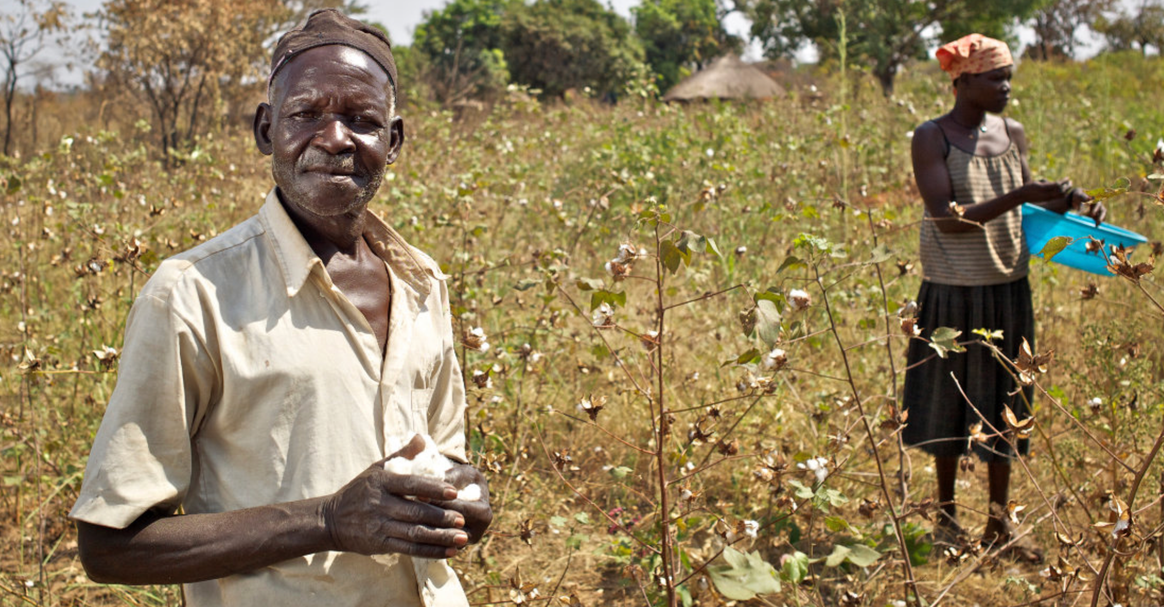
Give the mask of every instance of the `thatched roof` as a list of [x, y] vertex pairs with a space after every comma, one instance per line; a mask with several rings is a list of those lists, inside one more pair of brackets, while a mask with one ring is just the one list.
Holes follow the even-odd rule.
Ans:
[[785, 95], [784, 89], [770, 77], [752, 65], [741, 61], [738, 56], [728, 55], [714, 60], [710, 65], [680, 82], [662, 97], [666, 101], [688, 101], [714, 98], [725, 99], [765, 99]]

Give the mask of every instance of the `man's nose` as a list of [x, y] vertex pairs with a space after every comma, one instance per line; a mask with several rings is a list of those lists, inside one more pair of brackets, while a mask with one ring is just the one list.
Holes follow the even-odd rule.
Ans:
[[329, 118], [324, 120], [313, 141], [314, 145], [333, 155], [354, 150], [355, 145], [350, 131], [340, 118]]

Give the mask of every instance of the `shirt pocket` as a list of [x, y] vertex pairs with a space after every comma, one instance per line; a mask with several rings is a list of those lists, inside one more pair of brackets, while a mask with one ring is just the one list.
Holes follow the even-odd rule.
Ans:
[[428, 387], [411, 389], [409, 393], [411, 409], [413, 429], [414, 432], [430, 435], [428, 423], [429, 413], [434, 391], [434, 387]]

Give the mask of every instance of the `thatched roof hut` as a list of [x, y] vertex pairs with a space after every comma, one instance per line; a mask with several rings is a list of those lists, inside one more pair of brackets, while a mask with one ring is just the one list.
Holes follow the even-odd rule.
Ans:
[[785, 91], [781, 86], [761, 70], [733, 55], [727, 55], [714, 60], [710, 65], [680, 82], [663, 96], [664, 101], [683, 101], [704, 100], [713, 98], [726, 99], [766, 99], [785, 95]]

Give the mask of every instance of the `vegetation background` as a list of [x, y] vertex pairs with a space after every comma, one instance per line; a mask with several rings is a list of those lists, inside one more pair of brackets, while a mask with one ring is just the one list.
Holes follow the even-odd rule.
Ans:
[[[847, 3], [811, 37], [807, 22], [797, 31], [825, 47], [821, 62], [787, 74], [788, 96], [761, 102], [665, 105], [657, 90], [737, 43], [713, 32], [688, 56], [642, 33], [663, 30], [680, 9], [721, 19], [724, 6], [663, 0], [644, 4], [630, 24], [583, 0], [504, 5], [458, 0], [431, 16], [410, 47], [399, 47], [409, 141], [373, 206], [412, 242], [435, 255], [449, 272], [470, 400], [467, 418], [475, 463], [489, 470], [497, 519], [487, 540], [455, 560], [474, 604], [607, 604], [972, 605], [1160, 604], [1164, 599], [1164, 471], [1156, 459], [1161, 442], [1161, 295], [1152, 271], [1158, 243], [1112, 261], [1120, 277], [1103, 278], [1035, 260], [1031, 267], [1039, 329], [1032, 360], [999, 361], [1037, 384], [1033, 420], [982, 433], [1033, 434], [1032, 455], [1016, 467], [1010, 517], [1049, 554], [1045, 566], [1018, 566], [971, 547], [938, 551], [927, 534], [934, 509], [930, 458], [901, 448], [896, 431], [909, 420], [896, 407], [918, 276], [916, 240], [921, 211], [909, 164], [909, 135], [917, 124], [949, 109], [950, 85], [934, 65], [905, 52], [888, 88], [867, 28], [911, 2]], [[108, 33], [87, 87], [70, 93], [15, 87], [28, 58], [9, 63], [5, 153], [0, 160], [0, 548], [0, 605], [167, 605], [180, 603], [178, 588], [95, 586], [80, 569], [69, 511], [116, 372], [125, 317], [138, 291], [164, 257], [199, 243], [255, 212], [271, 183], [265, 158], [253, 151], [247, 114], [259, 98], [266, 35], [294, 21], [308, 4], [185, 2], [108, 1], [98, 22]], [[1107, 201], [1111, 221], [1159, 239], [1164, 115], [1154, 96], [1164, 84], [1158, 37], [1111, 34], [1111, 50], [1083, 63], [1060, 58], [1068, 46], [1049, 43], [1019, 66], [1009, 115], [1027, 125], [1035, 177], [1069, 178]], [[27, 0], [0, 42], [28, 50], [87, 22], [57, 4]], [[610, 54], [549, 77], [514, 49], [572, 62], [566, 51], [588, 40]], [[966, 458], [960, 497], [968, 526], [984, 525], [984, 470]], [[958, 343], [991, 338], [983, 333], [933, 338], [935, 352], [957, 357]], [[1100, 11], [1088, 23], [1117, 33], [1137, 16]], [[795, 3], [770, 2], [768, 25], [793, 23]], [[1032, 3], [1027, 19], [1044, 18], [1072, 3]]]

